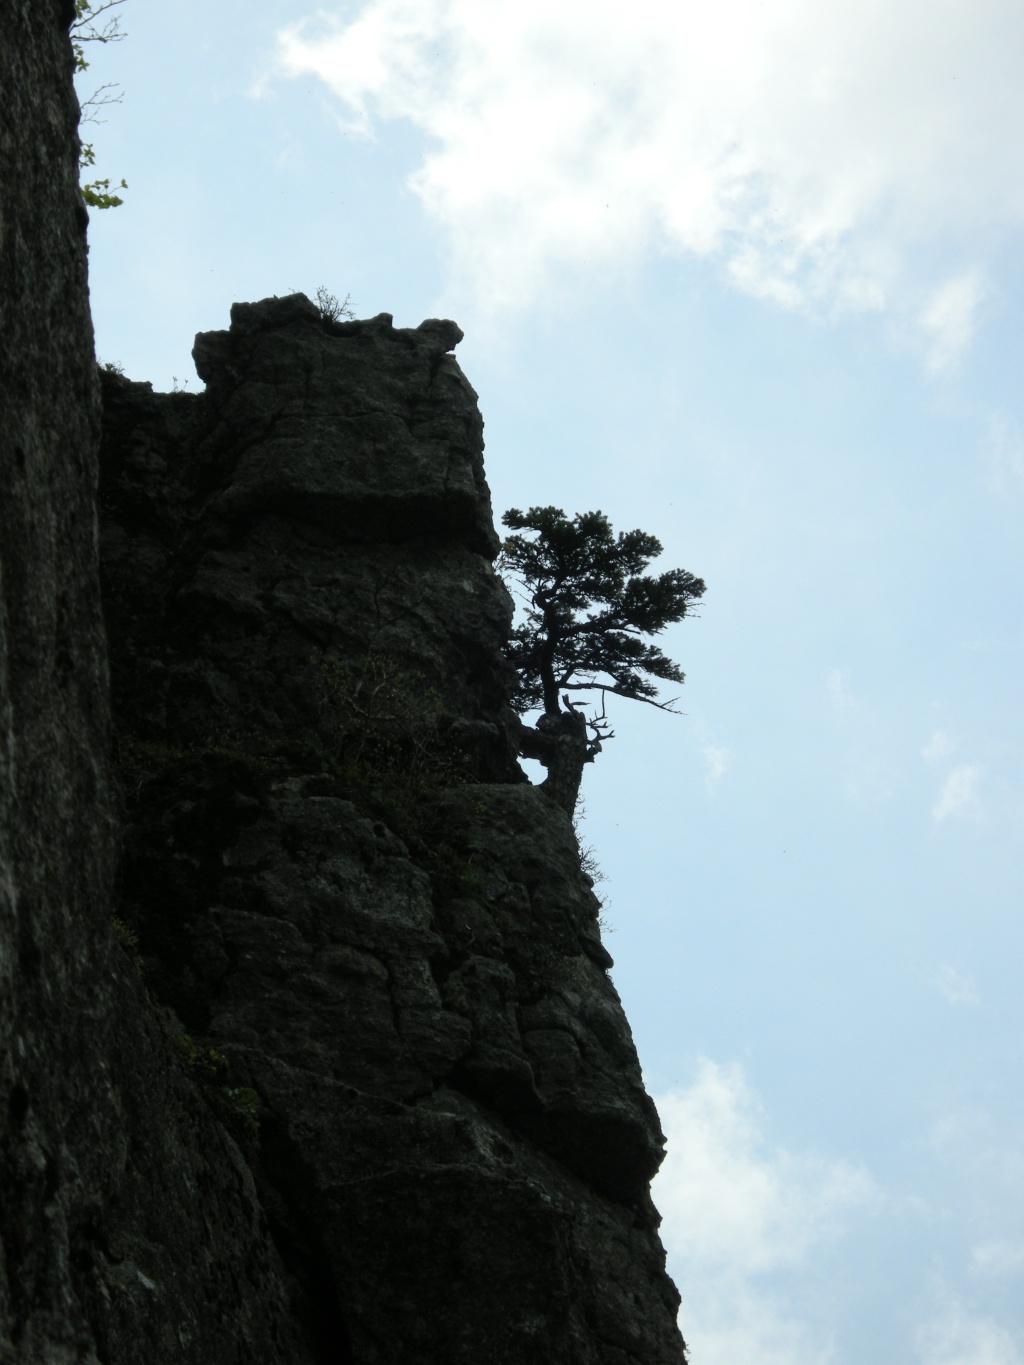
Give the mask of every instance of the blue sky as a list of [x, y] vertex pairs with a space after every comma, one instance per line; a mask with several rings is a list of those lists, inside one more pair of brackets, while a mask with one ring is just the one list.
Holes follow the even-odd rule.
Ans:
[[198, 385], [189, 355], [195, 331], [226, 326], [231, 302], [326, 286], [367, 316], [387, 310], [401, 326], [453, 315], [467, 332], [457, 357], [481, 397], [495, 510], [548, 502], [654, 532], [666, 546], [658, 567], [684, 566], [708, 581], [700, 616], [669, 631], [663, 646], [687, 671], [680, 719], [624, 702], [613, 714], [618, 737], [587, 774], [585, 834], [605, 872], [614, 972], [671, 1145], [655, 1193], [696, 1365], [1024, 1365], [1024, 1121], [1022, 657], [1024, 462], [1024, 138], [1024, 11], [1014, 2], [789, 0], [613, 4], [608, 0], [365, 0], [317, 9], [295, 0], [127, 5], [124, 43], [97, 52], [83, 82], [120, 81], [125, 97], [92, 132], [99, 174], [128, 179], [124, 208], [92, 216], [91, 275], [98, 355], [163, 388]]

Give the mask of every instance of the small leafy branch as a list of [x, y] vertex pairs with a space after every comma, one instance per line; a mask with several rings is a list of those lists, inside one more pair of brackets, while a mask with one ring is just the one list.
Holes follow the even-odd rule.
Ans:
[[321, 320], [328, 323], [335, 322], [343, 318], [347, 320], [354, 319], [355, 314], [350, 305], [351, 294], [346, 294], [345, 299], [339, 303], [337, 296], [327, 290], [325, 286], [321, 285], [316, 290], [315, 301], [320, 313]]
[[[70, 28], [75, 75], [80, 74], [90, 68], [84, 54], [84, 42], [110, 43], [121, 41], [126, 36], [120, 27], [120, 16], [109, 14], [125, 0], [102, 0], [95, 4], [90, 0], [75, 0], [75, 17]], [[81, 122], [102, 123], [97, 111], [111, 104], [119, 103], [124, 99], [118, 83], [108, 82], [99, 87], [81, 105]], [[125, 201], [110, 189], [110, 177], [92, 181], [81, 186], [83, 198], [89, 207], [104, 209], [120, 206]], [[82, 142], [79, 156], [80, 169], [95, 165], [94, 144]], [[126, 180], [122, 179], [116, 188], [127, 188]]]

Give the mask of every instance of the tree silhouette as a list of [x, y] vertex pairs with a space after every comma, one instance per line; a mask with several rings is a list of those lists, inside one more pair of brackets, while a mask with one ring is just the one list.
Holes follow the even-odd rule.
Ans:
[[[663, 548], [654, 536], [639, 530], [615, 534], [601, 511], [578, 514], [570, 520], [559, 507], [533, 507], [526, 513], [511, 508], [502, 520], [513, 533], [504, 543], [500, 566], [522, 580], [528, 600], [526, 619], [513, 630], [507, 654], [519, 677], [513, 704], [518, 712], [543, 711], [536, 727], [521, 729], [521, 749], [525, 756], [539, 758], [549, 771], [544, 787], [572, 813], [585, 763], [594, 760], [603, 740], [611, 737], [603, 701], [609, 693], [644, 702], [672, 712], [675, 701], [659, 701], [656, 680], [683, 683], [682, 670], [647, 638], [684, 617], [705, 590], [704, 581], [679, 568], [656, 576], [643, 572]], [[602, 700], [600, 714], [588, 717], [571, 702], [570, 692], [599, 693]]]

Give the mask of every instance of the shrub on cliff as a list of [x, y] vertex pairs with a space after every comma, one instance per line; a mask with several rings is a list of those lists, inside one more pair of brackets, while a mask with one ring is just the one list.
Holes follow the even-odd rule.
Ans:
[[[572, 813], [585, 763], [592, 761], [604, 740], [611, 737], [603, 701], [609, 693], [674, 711], [674, 701], [659, 701], [656, 680], [683, 683], [682, 670], [647, 638], [684, 617], [706, 589], [703, 580], [680, 568], [655, 576], [643, 572], [663, 548], [657, 538], [639, 529], [615, 535], [607, 517], [600, 511], [577, 514], [570, 520], [561, 509], [549, 506], [507, 511], [502, 520], [513, 533], [504, 543], [500, 565], [524, 584], [527, 606], [525, 620], [512, 631], [508, 655], [519, 679], [513, 704], [519, 712], [543, 711], [536, 727], [522, 730], [522, 753], [539, 759], [549, 769], [545, 788]], [[602, 703], [600, 713], [587, 716], [572, 703], [570, 692], [599, 693]]]

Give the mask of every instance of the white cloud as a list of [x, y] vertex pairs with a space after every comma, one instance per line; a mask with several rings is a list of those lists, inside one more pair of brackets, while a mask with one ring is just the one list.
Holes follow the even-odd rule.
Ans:
[[1014, 1218], [1015, 1231], [1022, 1232], [1020, 1216], [1013, 1211], [1024, 1209], [1024, 1132], [1019, 1125], [1006, 1128], [987, 1110], [978, 1106], [966, 1105], [945, 1114], [930, 1126], [927, 1139], [931, 1151], [943, 1167], [961, 1179], [968, 1175], [978, 1188], [988, 1190], [988, 1217], [1003, 1222], [1008, 1212]]
[[946, 780], [932, 809], [932, 816], [935, 821], [940, 822], [949, 818], [973, 814], [979, 809], [978, 788], [980, 777], [980, 768], [976, 765], [964, 764], [953, 768]]
[[937, 978], [937, 985], [950, 1004], [967, 1004], [976, 1005], [978, 1001], [977, 991], [973, 978], [963, 975], [947, 964], [939, 971]]
[[739, 1066], [722, 1066], [703, 1060], [692, 1087], [658, 1096], [657, 1103], [668, 1140], [668, 1156], [654, 1184], [654, 1197], [664, 1217], [662, 1234], [683, 1299], [682, 1322], [694, 1359], [705, 1365], [732, 1365], [755, 1360], [764, 1365], [823, 1365], [832, 1357], [826, 1334], [795, 1316], [783, 1296], [764, 1287], [763, 1277], [801, 1264], [815, 1245], [841, 1235], [843, 1214], [874, 1206], [878, 1196], [867, 1173], [846, 1163], [767, 1149], [760, 1132], [761, 1116]]
[[973, 336], [976, 312], [986, 292], [978, 270], [973, 269], [948, 280], [934, 290], [920, 317], [920, 324], [928, 343], [927, 367], [934, 375], [953, 367], [967, 348]]
[[740, 1289], [727, 1294], [711, 1290], [702, 1282], [692, 1298], [684, 1294], [680, 1317], [691, 1360], [698, 1365], [833, 1365], [835, 1354], [830, 1341], [796, 1319], [767, 1295]]
[[933, 733], [922, 751], [922, 758], [926, 761], [932, 763], [941, 761], [949, 757], [955, 747], [955, 741], [944, 731], [937, 729]]
[[1024, 1241], [997, 1240], [984, 1243], [973, 1248], [971, 1259], [971, 1270], [974, 1275], [989, 1278], [1007, 1278], [1021, 1275], [1024, 1271]]
[[325, 14], [281, 31], [278, 50], [285, 74], [314, 73], [334, 91], [352, 126], [369, 135], [375, 118], [409, 120], [424, 132], [431, 148], [411, 182], [429, 214], [448, 229], [458, 287], [488, 313], [531, 305], [576, 267], [607, 273], [653, 252], [717, 257], [740, 288], [790, 307], [897, 308], [920, 321], [934, 367], [948, 365], [969, 339], [984, 271], [975, 258], [980, 243], [992, 251], [1024, 221], [1024, 92], [1018, 69], [1024, 14], [1016, 0], [950, 0], [939, 13], [927, 0], [720, 0], [649, 0], [633, 6], [597, 0], [365, 0], [350, 18]]
[[992, 1162], [996, 1149], [993, 1138], [994, 1125], [991, 1116], [979, 1108], [963, 1107], [946, 1114], [933, 1122], [927, 1136], [928, 1145], [938, 1154], [949, 1161], [964, 1161], [968, 1156], [973, 1164]]
[[988, 1318], [972, 1315], [954, 1303], [940, 1318], [924, 1327], [918, 1334], [918, 1357], [922, 1365], [1024, 1365], [1024, 1355], [1012, 1334]]

